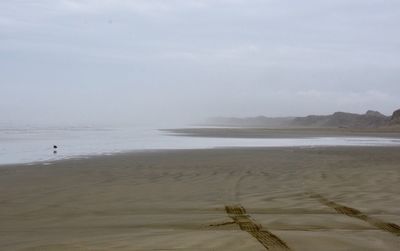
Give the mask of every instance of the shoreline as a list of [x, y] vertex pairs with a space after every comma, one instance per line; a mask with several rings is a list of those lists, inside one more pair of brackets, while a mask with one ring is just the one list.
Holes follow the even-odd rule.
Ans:
[[[66, 132], [61, 133], [58, 139], [53, 135], [43, 132], [35, 137], [29, 137], [24, 140], [17, 140], [22, 135], [13, 135], [10, 141], [4, 145], [1, 154], [0, 165], [42, 162], [51, 162], [59, 159], [70, 158], [83, 158], [94, 155], [115, 154], [122, 152], [143, 151], [153, 151], [175, 149], [205, 149], [235, 147], [272, 147], [311, 146], [332, 145], [336, 146], [357, 145], [387, 145], [400, 144], [400, 133], [360, 133], [344, 134], [345, 130], [331, 129], [282, 129], [248, 128], [235, 129], [231, 128], [197, 128], [177, 129], [141, 130], [137, 131], [131, 128], [126, 130], [115, 130], [110, 133], [86, 132], [78, 131], [70, 135]], [[57, 154], [53, 154], [53, 148], [49, 148], [55, 144], [60, 146]]]
[[400, 145], [395, 144], [391, 145], [313, 145], [291, 146], [226, 146], [220, 147], [200, 148], [164, 149], [152, 149], [134, 150], [130, 150], [115, 152], [93, 154], [83, 155], [78, 155], [56, 159], [41, 160], [37, 161], [27, 162], [23, 162], [0, 164], [0, 169], [5, 168], [36, 166], [42, 166], [53, 165], [61, 162], [68, 161], [90, 160], [91, 159], [124, 156], [158, 153], [181, 153], [195, 151], [232, 150], [250, 150], [274, 150], [297, 149], [311, 149], [318, 148], [322, 149], [339, 148], [399, 148], [400, 151]]
[[219, 127], [205, 127], [203, 128], [186, 128], [164, 129], [159, 129], [160, 131], [169, 133], [175, 136], [205, 137], [228, 138], [293, 138], [316, 137], [376, 137], [383, 138], [387, 137], [392, 138], [400, 138], [400, 129], [396, 128], [370, 129], [333, 128], [270, 128], [256, 127], [252, 128], [242, 127], [225, 127], [227, 128]]

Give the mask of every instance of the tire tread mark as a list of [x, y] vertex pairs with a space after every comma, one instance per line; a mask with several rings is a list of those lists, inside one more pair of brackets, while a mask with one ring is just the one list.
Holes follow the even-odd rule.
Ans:
[[247, 213], [245, 208], [240, 205], [233, 206], [225, 206], [225, 210], [229, 217], [233, 219], [235, 223], [239, 226], [241, 230], [246, 232], [255, 238], [259, 242], [268, 250], [276, 250], [287, 251], [291, 250], [286, 243], [270, 232], [264, 229], [263, 230], [261, 225], [256, 223]]
[[375, 227], [384, 231], [389, 232], [397, 236], [400, 236], [400, 226], [396, 224], [388, 222], [385, 222], [376, 218], [371, 217], [367, 215], [356, 209], [339, 204], [333, 201], [331, 201], [318, 194], [311, 194], [310, 197], [313, 198], [317, 199], [320, 203], [325, 205], [335, 210], [339, 213], [346, 215], [350, 217], [356, 218], [366, 222]]

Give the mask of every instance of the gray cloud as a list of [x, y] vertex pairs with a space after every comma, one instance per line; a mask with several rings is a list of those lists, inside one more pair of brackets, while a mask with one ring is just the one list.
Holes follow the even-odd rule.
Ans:
[[269, 116], [300, 115], [312, 113], [329, 113], [339, 110], [358, 112], [375, 108], [387, 114], [399, 107], [400, 34], [397, 30], [400, 23], [400, 1], [359, 0], [319, 1], [313, 0], [297, 2], [289, 1], [194, 0], [78, 1], [67, 0], [15, 1], [0, 1], [0, 103], [1, 121], [23, 123], [123, 123], [179, 121], [186, 122], [216, 115], [239, 116], [265, 115]]

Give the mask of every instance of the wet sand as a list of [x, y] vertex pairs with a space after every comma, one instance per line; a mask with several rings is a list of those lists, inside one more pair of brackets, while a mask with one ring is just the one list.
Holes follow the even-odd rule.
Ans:
[[49, 165], [38, 164], [0, 167], [0, 250], [223, 250], [400, 250], [400, 148], [390, 147], [328, 147], [323, 148], [257, 148], [235, 149], [183, 150], [121, 154], [81, 159], [59, 161]]
[[177, 136], [206, 137], [233, 138], [295, 138], [318, 137], [377, 137], [400, 138], [400, 127], [392, 127], [372, 128], [368, 129], [334, 128], [279, 128], [281, 129], [273, 128], [246, 128], [236, 127], [226, 128], [222, 127], [206, 128], [208, 127], [200, 128], [188, 128], [166, 129], [160, 130]]

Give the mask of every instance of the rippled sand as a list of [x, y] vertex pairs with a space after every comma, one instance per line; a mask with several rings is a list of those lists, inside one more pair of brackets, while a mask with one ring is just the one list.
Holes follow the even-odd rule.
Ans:
[[330, 147], [325, 148], [285, 148], [229, 149], [170, 151], [124, 154], [77, 160], [60, 161], [50, 165], [12, 166], [0, 167], [0, 250], [215, 250], [400, 250], [400, 148], [356, 147]]

